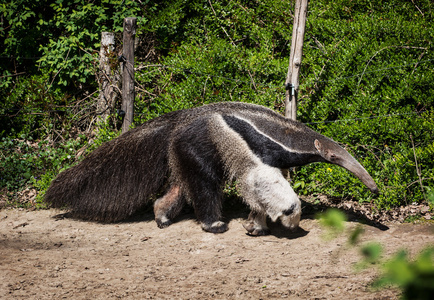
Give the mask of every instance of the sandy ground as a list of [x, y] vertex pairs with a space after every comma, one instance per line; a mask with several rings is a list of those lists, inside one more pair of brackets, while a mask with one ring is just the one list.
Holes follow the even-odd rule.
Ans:
[[[300, 229], [295, 233], [289, 233], [276, 223], [271, 226], [272, 235], [263, 237], [251, 237], [246, 234], [242, 224], [247, 216], [247, 211], [225, 212], [229, 222], [229, 231], [217, 235], [204, 232], [196, 222], [193, 214], [184, 214], [171, 226], [165, 229], [158, 229], [151, 213], [139, 215], [125, 222], [114, 224], [102, 224], [65, 218], [59, 220], [53, 217], [60, 212], [53, 210], [29, 211], [14, 209], [2, 209], [0, 215], [0, 299], [225, 299], [397, 299], [400, 292], [396, 289], [374, 291], [368, 286], [378, 274], [375, 267], [356, 272], [355, 265], [361, 258], [357, 248], [348, 247], [346, 234], [329, 241], [324, 239], [325, 231], [316, 219], [308, 215], [302, 219]], [[409, 249], [413, 256], [423, 248], [434, 243], [434, 225], [394, 224], [385, 224], [381, 229], [370, 225], [362, 225], [365, 230], [361, 242], [376, 241], [383, 244], [386, 257], [403, 248]], [[360, 220], [352, 220], [345, 225], [350, 229], [361, 224]]]

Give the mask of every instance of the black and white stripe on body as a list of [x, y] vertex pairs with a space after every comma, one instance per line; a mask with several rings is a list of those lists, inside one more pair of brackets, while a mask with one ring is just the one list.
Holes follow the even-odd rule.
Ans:
[[[254, 123], [241, 117], [233, 116], [223, 116], [225, 122], [245, 140], [252, 152], [261, 159], [264, 164], [282, 169], [291, 167], [304, 165], [312, 161], [316, 161], [318, 154], [314, 149], [307, 147], [302, 147], [305, 142], [300, 139], [309, 139], [313, 142], [315, 138], [315, 133], [307, 130], [301, 132], [295, 128], [284, 123], [282, 127], [273, 126], [272, 120], [267, 127], [278, 127], [274, 130], [267, 130], [273, 132], [273, 137], [267, 134], [256, 127]], [[278, 141], [282, 141], [289, 145], [295, 145], [294, 149]], [[290, 140], [298, 138], [299, 141]], [[287, 137], [289, 134], [290, 138]]]

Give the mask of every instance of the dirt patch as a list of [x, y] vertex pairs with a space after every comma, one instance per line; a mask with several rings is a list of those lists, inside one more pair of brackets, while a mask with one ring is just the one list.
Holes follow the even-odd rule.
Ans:
[[[166, 299], [274, 299], [278, 298], [305, 299], [394, 299], [400, 295], [397, 289], [373, 291], [368, 287], [377, 275], [375, 268], [355, 272], [354, 266], [360, 259], [357, 249], [348, 247], [345, 235], [328, 241], [323, 238], [325, 232], [312, 216], [304, 215], [300, 230], [291, 234], [276, 224], [271, 225], [272, 235], [263, 237], [251, 237], [246, 235], [242, 223], [247, 214], [244, 210], [230, 216], [229, 231], [217, 235], [203, 232], [192, 214], [185, 214], [171, 226], [165, 229], [158, 229], [151, 214], [145, 214], [118, 224], [103, 224], [67, 219], [52, 218], [60, 212], [54, 210], [28, 211], [13, 209], [3, 209], [0, 213], [0, 298], [5, 299]], [[381, 229], [372, 225], [361, 225], [365, 230], [361, 240], [382, 242], [387, 256], [405, 247], [413, 256], [423, 248], [434, 243], [433, 225], [395, 224], [383, 224]], [[353, 228], [361, 224], [357, 221], [349, 221], [346, 227]]]

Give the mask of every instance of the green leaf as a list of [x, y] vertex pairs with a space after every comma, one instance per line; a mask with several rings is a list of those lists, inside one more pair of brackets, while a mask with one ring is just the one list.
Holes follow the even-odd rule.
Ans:
[[343, 231], [345, 227], [345, 224], [346, 218], [345, 214], [338, 210], [333, 208], [330, 208], [324, 213], [319, 214], [319, 219], [320, 223], [322, 226], [331, 230], [334, 232], [338, 233]]
[[377, 243], [368, 243], [361, 248], [361, 254], [363, 255], [365, 262], [372, 263], [370, 264], [379, 262], [380, 259], [382, 254], [382, 248], [381, 244]]

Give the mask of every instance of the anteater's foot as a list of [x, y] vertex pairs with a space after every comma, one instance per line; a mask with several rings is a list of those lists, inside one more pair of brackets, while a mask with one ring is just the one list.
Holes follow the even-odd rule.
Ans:
[[247, 231], [247, 234], [251, 236], [262, 236], [269, 235], [271, 232], [269, 228], [268, 227], [264, 227], [259, 225], [254, 222], [250, 222], [243, 224], [243, 226]]
[[202, 229], [205, 231], [213, 233], [222, 233], [228, 230], [228, 226], [227, 223], [221, 221], [217, 221], [210, 224], [202, 223]]
[[156, 218], [155, 220], [157, 224], [157, 226], [161, 229], [165, 228], [171, 225], [173, 222], [169, 219], [165, 217], [161, 218]]

